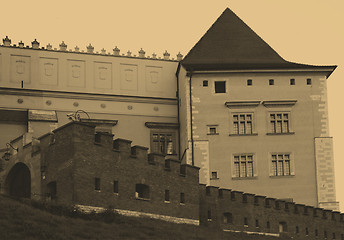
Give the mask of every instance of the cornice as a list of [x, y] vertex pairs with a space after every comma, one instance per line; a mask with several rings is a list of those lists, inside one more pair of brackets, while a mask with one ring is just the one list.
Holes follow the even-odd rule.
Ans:
[[274, 101], [263, 101], [262, 104], [266, 107], [280, 107], [284, 106], [289, 107], [294, 106], [296, 104], [297, 100], [278, 100]]
[[232, 101], [228, 102], [225, 102], [226, 107], [230, 108], [239, 107], [257, 107], [260, 103], [262, 101]]

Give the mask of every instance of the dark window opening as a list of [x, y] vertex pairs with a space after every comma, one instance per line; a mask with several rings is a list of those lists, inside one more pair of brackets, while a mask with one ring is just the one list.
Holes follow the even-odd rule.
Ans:
[[214, 135], [218, 134], [217, 133], [217, 128], [215, 127], [209, 127], [209, 134]]
[[311, 85], [312, 84], [312, 80], [309, 78], [306, 80], [307, 84], [307, 85]]
[[180, 174], [184, 176], [186, 175], [186, 165], [181, 165], [180, 168]]
[[207, 218], [209, 222], [210, 221], [212, 220], [211, 211], [212, 210], [208, 210], [207, 214]]
[[228, 224], [229, 223], [233, 223], [233, 218], [231, 213], [227, 212], [223, 214], [223, 223]]
[[247, 86], [252, 86], [252, 79], [248, 79], [247, 82]]
[[275, 203], [275, 207], [276, 209], [280, 209], [280, 205], [279, 202], [276, 201]]
[[226, 82], [224, 81], [216, 81], [215, 84], [215, 93], [226, 93]]
[[327, 239], [327, 231], [325, 229], [324, 234], [324, 238]]
[[260, 227], [259, 226], [259, 220], [257, 219], [256, 218], [255, 223], [256, 228]]
[[332, 233], [332, 239], [336, 239], [336, 234], [334, 233]]
[[208, 87], [208, 80], [204, 80], [203, 83], [203, 87]]
[[180, 203], [184, 204], [185, 202], [185, 194], [184, 193], [180, 193]]
[[135, 190], [136, 192], [135, 191], [135, 196], [136, 198], [149, 199], [150, 197], [150, 190], [148, 185], [142, 184], [136, 184]]
[[165, 201], [168, 201], [169, 203], [170, 199], [170, 194], [169, 190], [165, 190]]
[[289, 207], [288, 203], [285, 203], [285, 210], [288, 211], [289, 211]]
[[295, 79], [290, 79], [290, 85], [295, 85]]
[[48, 195], [47, 193], [48, 197], [52, 200], [55, 200], [57, 196], [57, 186], [56, 181], [54, 181], [47, 184], [48, 191]]
[[309, 233], [308, 226], [307, 228], [306, 226], [305, 233], [308, 237]]
[[101, 133], [97, 132], [95, 135], [95, 142], [97, 143], [101, 143]]
[[344, 240], [344, 234], [341, 234], [341, 240]]
[[265, 207], [270, 207], [270, 203], [268, 199], [265, 199]]
[[218, 176], [216, 171], [215, 171], [211, 173], [211, 178], [214, 179], [218, 179]]
[[266, 224], [267, 229], [270, 229], [270, 222], [268, 220]]
[[118, 193], [119, 192], [118, 189], [118, 181], [114, 181], [114, 188], [113, 189], [114, 193]]
[[297, 225], [296, 228], [295, 233], [299, 233], [299, 227]]
[[318, 237], [318, 229], [315, 229], [315, 236]]
[[269, 85], [274, 85], [274, 79], [270, 79], [269, 81]]
[[244, 226], [248, 226], [248, 218], [246, 217], [244, 217]]
[[100, 178], [95, 178], [95, 190], [99, 191], [100, 189]]

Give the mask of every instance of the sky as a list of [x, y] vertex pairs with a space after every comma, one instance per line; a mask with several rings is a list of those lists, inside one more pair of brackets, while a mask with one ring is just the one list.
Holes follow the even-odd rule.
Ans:
[[344, 116], [343, 112], [344, 92], [344, 0], [290, 0], [286, 1], [266, 0], [215, 0], [211, 1], [203, 0], [125, 0], [100, 0], [96, 1], [64, 0], [55, 1], [47, 0], [26, 1], [22, 0], [2, 1], [0, 12], [2, 21], [0, 29], [0, 39], [8, 35], [14, 45], [22, 40], [27, 46], [36, 38], [42, 46], [46, 46], [50, 42], [56, 49], [63, 40], [71, 50], [78, 45], [81, 50], [86, 50], [86, 46], [90, 43], [95, 47], [95, 51], [100, 51], [103, 47], [110, 53], [116, 45], [124, 54], [129, 50], [135, 54], [143, 47], [148, 57], [155, 53], [161, 56], [166, 49], [175, 58], [179, 51], [185, 56], [189, 51], [227, 7], [233, 11], [277, 52], [286, 60], [299, 63], [319, 65], [338, 65], [338, 67], [328, 80], [328, 94], [330, 129], [330, 135], [334, 137], [334, 151], [337, 199], [340, 203], [342, 212], [344, 212], [344, 173], [344, 163], [342, 157], [344, 153]]

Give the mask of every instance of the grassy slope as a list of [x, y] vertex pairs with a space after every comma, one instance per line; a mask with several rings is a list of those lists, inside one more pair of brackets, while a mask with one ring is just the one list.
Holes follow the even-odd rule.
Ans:
[[143, 218], [135, 218], [131, 217], [117, 216], [114, 222], [110, 223], [106, 223], [102, 221], [90, 220], [54, 215], [48, 212], [37, 209], [30, 206], [13, 200], [4, 196], [0, 196], [0, 240], [10, 240], [23, 239], [27, 240], [36, 239], [42, 240], [47, 239], [51, 240], [60, 239], [66, 240], [67, 239], [77, 240], [84, 239], [99, 239], [103, 240], [112, 239], [174, 239], [182, 240], [199, 239], [227, 239], [234, 240], [267, 239], [282, 240], [284, 239], [271, 237], [255, 236], [238, 233], [224, 233], [224, 232], [201, 227], [169, 223], [162, 221]]

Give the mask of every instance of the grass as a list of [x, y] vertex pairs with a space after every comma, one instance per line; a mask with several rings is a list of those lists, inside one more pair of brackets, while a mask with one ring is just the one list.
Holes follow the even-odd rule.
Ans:
[[280, 238], [261, 236], [249, 235], [242, 233], [226, 233], [219, 230], [182, 224], [177, 224], [146, 218], [139, 218], [122, 216], [108, 211], [102, 214], [84, 214], [74, 211], [70, 208], [62, 206], [52, 205], [48, 205], [37, 202], [27, 201], [19, 201], [0, 195], [0, 239], [5, 240], [42, 240], [46, 239], [53, 240], [81, 240], [90, 239], [94, 240], [123, 239], [129, 240], [131, 239], [188, 240], [212, 239], [249, 240], [253, 239], [268, 240], [285, 240]]

